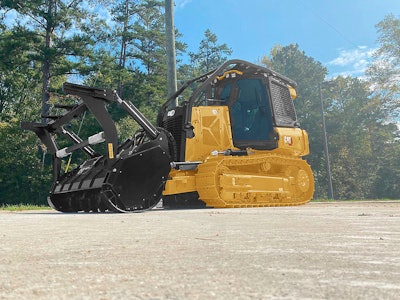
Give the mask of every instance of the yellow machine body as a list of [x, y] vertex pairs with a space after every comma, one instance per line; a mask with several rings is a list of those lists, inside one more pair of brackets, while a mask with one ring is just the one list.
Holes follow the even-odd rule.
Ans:
[[192, 122], [194, 129], [194, 138], [186, 138], [186, 147], [185, 156], [187, 162], [198, 162], [198, 167], [194, 170], [182, 170], [172, 169], [167, 180], [163, 195], [171, 195], [194, 192], [199, 193], [199, 197], [208, 207], [248, 207], [297, 205], [307, 203], [312, 197], [314, 190], [313, 176], [310, 166], [300, 157], [309, 154], [308, 139], [307, 132], [299, 128], [290, 128], [278, 127], [274, 128], [278, 147], [272, 150], [264, 150], [246, 149], [246, 155], [223, 155], [226, 150], [239, 151], [233, 144], [230, 116], [227, 106], [199, 106], [192, 108]]
[[[80, 99], [73, 105], [63, 103], [54, 105], [54, 109], [61, 110], [62, 114], [43, 116], [49, 123], [23, 122], [20, 127], [35, 133], [52, 156], [53, 172], [53, 183], [48, 200], [50, 206], [61, 212], [139, 212], [151, 209], [162, 200], [164, 207], [250, 207], [296, 205], [308, 202], [313, 197], [314, 183], [311, 168], [302, 157], [309, 153], [307, 132], [300, 128], [293, 101], [296, 96], [296, 82], [265, 67], [241, 60], [229, 60], [216, 69], [185, 82], [161, 107], [157, 116], [157, 124], [153, 125], [130, 101], [123, 100], [116, 91], [68, 83], [63, 84], [64, 92]], [[117, 105], [140, 126], [129, 139], [120, 142], [116, 124], [108, 110], [109, 105]], [[86, 112], [90, 112], [103, 130], [89, 136], [76, 134], [69, 126], [74, 119], [83, 118]], [[87, 157], [76, 156], [75, 167], [69, 169], [71, 156], [74, 151], [82, 151]], [[104, 142], [103, 154], [91, 147]], [[61, 169], [63, 161], [68, 159], [67, 170], [63, 173]], [[66, 147], [59, 148], [56, 138], [61, 138]]]

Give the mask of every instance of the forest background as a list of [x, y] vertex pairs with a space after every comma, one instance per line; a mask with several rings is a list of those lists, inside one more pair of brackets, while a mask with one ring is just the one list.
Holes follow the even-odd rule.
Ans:
[[[163, 0], [33, 0], [29, 1], [0, 0], [0, 204], [45, 204], [51, 182], [51, 158], [34, 134], [20, 129], [20, 121], [37, 121], [42, 116], [54, 114], [54, 103], [74, 101], [62, 95], [62, 83], [66, 81], [107, 88], [116, 89], [123, 98], [132, 102], [154, 123], [160, 106], [167, 98], [165, 18]], [[296, 44], [278, 45], [266, 50], [263, 58], [255, 58], [253, 62], [266, 66], [298, 82], [298, 98], [294, 101], [301, 127], [309, 132], [311, 154], [306, 157], [314, 172], [316, 187], [314, 199], [328, 198], [328, 181], [321, 112], [321, 98], [323, 102], [334, 199], [400, 199], [400, 193], [400, 89], [400, 18], [388, 14], [376, 27], [378, 46], [364, 78], [338, 76], [327, 81], [328, 70], [320, 62], [309, 56]], [[232, 49], [207, 28], [196, 52], [189, 52], [178, 27], [175, 31], [176, 37], [178, 86], [186, 80], [216, 67], [231, 57]], [[137, 127], [131, 119], [110, 108], [122, 138], [130, 137]], [[92, 132], [97, 125], [94, 119], [88, 116], [70, 123], [74, 132]], [[114, 17], [111, 21], [101, 17], [105, 10]], [[18, 17], [11, 23], [8, 17], [11, 12]]]

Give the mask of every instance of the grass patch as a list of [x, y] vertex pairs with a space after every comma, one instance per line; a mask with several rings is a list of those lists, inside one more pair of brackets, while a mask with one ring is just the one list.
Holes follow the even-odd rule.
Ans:
[[334, 202], [338, 200], [328, 199], [311, 199], [310, 203], [311, 202]]
[[376, 202], [383, 201], [381, 202], [390, 201], [399, 201], [400, 199], [312, 199], [311, 202], [356, 202], [369, 201]]
[[44, 205], [37, 205], [25, 204], [11, 205], [7, 204], [4, 204], [0, 205], [0, 210], [7, 211], [16, 211], [35, 210], [47, 210], [52, 209], [48, 206]]

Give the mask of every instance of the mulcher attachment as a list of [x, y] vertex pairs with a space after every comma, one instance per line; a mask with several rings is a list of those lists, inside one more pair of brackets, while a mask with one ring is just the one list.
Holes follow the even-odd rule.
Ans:
[[[52, 118], [48, 124], [36, 123], [22, 123], [21, 128], [34, 131], [45, 145], [53, 158], [53, 165], [54, 183], [48, 199], [50, 205], [55, 209], [62, 212], [103, 212], [107, 211], [120, 212], [140, 212], [154, 207], [161, 198], [165, 183], [171, 168], [170, 164], [176, 154], [175, 143], [171, 134], [163, 129], [154, 127], [131, 103], [123, 100], [113, 91], [66, 83], [63, 88], [66, 93], [79, 96], [83, 102], [73, 107], [59, 106], [69, 111], [63, 115]], [[118, 103], [141, 127], [131, 139], [118, 146], [117, 129], [106, 108], [106, 103]], [[88, 110], [92, 113], [104, 130], [83, 140], [73, 132], [66, 130], [63, 126], [81, 115]], [[61, 175], [61, 160], [79, 149], [83, 150], [90, 158], [71, 171]], [[58, 148], [55, 137], [63, 134], [72, 141], [73, 145], [62, 149]], [[107, 155], [101, 155], [95, 152], [90, 146], [102, 142], [106, 143]]]

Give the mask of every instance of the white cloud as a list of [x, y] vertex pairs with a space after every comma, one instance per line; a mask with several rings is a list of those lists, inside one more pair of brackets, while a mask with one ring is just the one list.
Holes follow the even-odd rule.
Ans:
[[177, 9], [180, 9], [187, 5], [189, 3], [193, 1], [191, 0], [175, 0], [175, 5]]
[[359, 46], [354, 49], [343, 49], [339, 50], [339, 56], [336, 58], [328, 62], [327, 64], [330, 68], [335, 70], [335, 74], [333, 74], [334, 77], [339, 75], [348, 76], [363, 76], [365, 71], [369, 65], [371, 57], [376, 49], [370, 48], [366, 46]]

